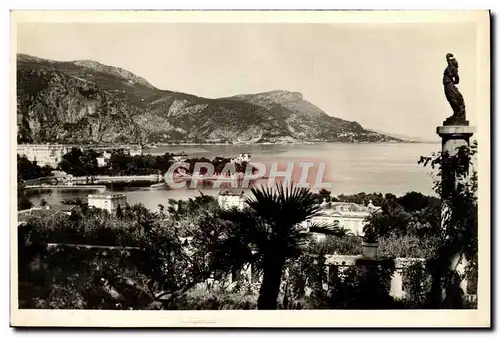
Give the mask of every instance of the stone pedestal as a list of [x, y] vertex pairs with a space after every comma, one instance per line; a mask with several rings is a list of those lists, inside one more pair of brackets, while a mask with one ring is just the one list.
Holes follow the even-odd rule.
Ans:
[[[455, 155], [461, 146], [470, 146], [470, 139], [475, 132], [475, 128], [469, 125], [469, 122], [463, 119], [451, 117], [444, 121], [442, 126], [437, 126], [437, 134], [442, 138], [442, 151], [443, 153], [447, 152], [451, 156]], [[455, 183], [456, 178], [455, 175], [454, 167], [442, 166], [442, 198], [450, 194], [456, 186]], [[442, 227], [446, 226], [445, 218], [449, 212], [446, 203], [443, 203], [441, 213], [442, 211]], [[451, 257], [451, 264], [454, 265], [457, 263], [460, 256], [457, 254]], [[460, 285], [464, 291], [464, 294], [466, 291], [466, 280], [463, 280]]]
[[[442, 154], [447, 152], [450, 157], [456, 154], [461, 146], [468, 146], [470, 145], [469, 141], [475, 130], [475, 128], [470, 126], [468, 121], [451, 117], [444, 122], [442, 126], [437, 126], [437, 134], [442, 138]], [[443, 196], [449, 194], [455, 186], [455, 168], [442, 163], [442, 190]]]
[[[475, 128], [470, 126], [468, 121], [462, 120], [462, 125], [459, 124], [447, 125], [447, 121], [443, 122], [443, 126], [437, 126], [437, 133], [442, 139], [442, 151], [447, 152], [451, 155], [455, 154], [457, 150], [460, 146], [469, 145], [469, 140], [475, 131]], [[456, 121], [453, 123], [457, 123]]]

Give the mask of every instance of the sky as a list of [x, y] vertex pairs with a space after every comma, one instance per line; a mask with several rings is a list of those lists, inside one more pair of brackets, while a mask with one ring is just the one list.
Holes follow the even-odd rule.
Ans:
[[142, 77], [160, 89], [177, 91], [213, 98], [278, 90], [295, 91], [330, 115], [344, 119], [359, 122], [363, 127], [390, 133], [439, 141], [435, 128], [453, 113], [444, 96], [442, 81], [442, 74], [446, 66], [445, 55], [451, 51], [459, 61], [460, 88], [465, 100], [468, 118], [474, 125], [477, 100], [477, 46], [476, 29], [473, 23], [440, 23], [391, 24], [357, 23], [330, 24], [184, 23], [111, 23], [72, 24], [62, 23], [24, 23], [17, 26], [17, 52], [60, 61], [89, 59], [126, 69]]

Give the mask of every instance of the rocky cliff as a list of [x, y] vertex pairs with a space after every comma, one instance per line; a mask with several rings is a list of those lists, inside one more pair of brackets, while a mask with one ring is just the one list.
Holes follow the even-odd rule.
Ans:
[[238, 143], [326, 141], [358, 142], [363, 141], [373, 142], [398, 141], [396, 138], [364, 129], [361, 125], [330, 116], [303, 98], [299, 92], [275, 91], [250, 95], [244, 95], [215, 99], [210, 99], [182, 93], [157, 89], [145, 80], [124, 69], [108, 66], [89, 60], [69, 62], [58, 62], [25, 55], [17, 55], [17, 107], [18, 141], [37, 143], [120, 143], [221, 142]]

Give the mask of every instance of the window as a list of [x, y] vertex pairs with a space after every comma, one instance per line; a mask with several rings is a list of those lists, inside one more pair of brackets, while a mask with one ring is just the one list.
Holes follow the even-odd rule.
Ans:
[[396, 271], [397, 274], [398, 272], [401, 274], [402, 282], [401, 290], [406, 293], [407, 292], [410, 290], [411, 286], [410, 271], [409, 273], [407, 266], [400, 271]]

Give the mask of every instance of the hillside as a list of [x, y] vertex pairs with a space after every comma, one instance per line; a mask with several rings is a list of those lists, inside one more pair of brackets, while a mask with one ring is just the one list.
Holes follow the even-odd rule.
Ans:
[[17, 105], [18, 141], [33, 143], [170, 143], [175, 142], [220, 143], [282, 143], [328, 141], [353, 142], [373, 142], [400, 141], [397, 138], [364, 129], [361, 125], [330, 116], [303, 98], [300, 93], [276, 90], [271, 92], [214, 99], [205, 98], [183, 93], [157, 89], [144, 79], [124, 69], [105, 65], [91, 60], [60, 62], [19, 54], [17, 58]]

